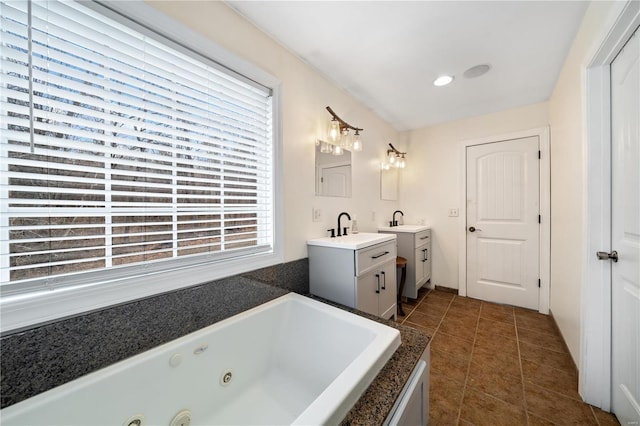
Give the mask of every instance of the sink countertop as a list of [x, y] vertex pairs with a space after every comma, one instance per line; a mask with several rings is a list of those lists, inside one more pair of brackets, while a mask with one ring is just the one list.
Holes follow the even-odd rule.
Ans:
[[396, 236], [392, 234], [366, 233], [360, 233], [356, 234], [351, 234], [334, 238], [328, 237], [319, 238], [306, 241], [308, 245], [319, 246], [334, 248], [355, 250], [365, 248], [380, 243], [395, 240]]
[[387, 226], [378, 228], [378, 231], [389, 232], [398, 232], [415, 233], [430, 229], [430, 227], [426, 225], [399, 225], [391, 227]]

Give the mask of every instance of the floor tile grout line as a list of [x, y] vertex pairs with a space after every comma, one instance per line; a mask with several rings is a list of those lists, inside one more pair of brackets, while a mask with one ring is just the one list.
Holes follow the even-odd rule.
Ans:
[[[408, 317], [414, 313], [420, 304], [422, 304], [426, 299], [429, 294], [436, 290], [430, 289], [420, 298], [420, 300], [415, 304], [408, 315], [407, 313], [401, 323], [402, 324], [403, 324], [407, 321]], [[452, 302], [453, 298], [452, 299], [449, 303], [445, 312], [440, 319], [431, 337], [432, 340], [435, 337], [436, 333], [440, 326], [448, 309]]]
[[[535, 383], [531, 383], [531, 385], [544, 391], [555, 395], [561, 398], [565, 398], [576, 402], [585, 403], [582, 399], [574, 398], [550, 388]], [[589, 405], [591, 404], [586, 404]]]
[[[432, 338], [436, 335], [439, 329], [443, 322], [446, 315], [450, 308], [452, 303], [455, 298], [455, 296], [451, 298], [451, 299], [440, 319], [434, 331]], [[426, 300], [426, 297], [434, 290], [430, 290], [425, 296], [423, 300]]]
[[550, 348], [549, 347], [523, 340], [522, 342], [526, 344], [538, 347], [543, 348], [548, 351], [564, 355], [570, 355], [568, 352], [564, 351], [560, 351]]
[[[468, 363], [460, 401], [458, 409], [458, 413], [457, 417], [456, 424], [459, 424], [461, 420], [461, 414], [464, 402], [465, 395], [467, 390], [470, 372], [471, 364], [473, 359], [473, 355], [475, 347], [475, 343], [477, 338], [479, 325], [480, 315], [481, 315], [483, 303], [481, 301], [480, 307], [478, 311], [478, 315], [476, 319], [476, 327], [475, 331]], [[455, 296], [450, 303], [453, 303], [453, 300], [459, 296]]]
[[589, 405], [589, 408], [591, 412], [595, 419], [597, 425], [600, 426], [601, 426], [600, 420], [598, 418], [596, 414], [593, 406]]
[[525, 380], [524, 375], [524, 370], [522, 360], [522, 356], [520, 348], [520, 342], [518, 333], [518, 329], [517, 316], [514, 308], [513, 312], [515, 332], [516, 334], [516, 340], [518, 352], [518, 361], [520, 369], [520, 372], [522, 387], [523, 404], [525, 411], [525, 417], [528, 426], [530, 424], [528, 406], [527, 404]]
[[416, 304], [412, 306], [412, 307], [409, 313], [404, 315], [404, 317], [401, 323], [402, 324], [404, 324], [409, 316], [411, 315], [422, 302], [431, 291], [433, 291], [432, 289], [428, 289], [426, 293], [418, 299], [416, 299]]

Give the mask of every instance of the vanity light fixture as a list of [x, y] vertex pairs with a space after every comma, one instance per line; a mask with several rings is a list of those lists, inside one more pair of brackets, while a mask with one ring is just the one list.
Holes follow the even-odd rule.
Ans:
[[[327, 138], [331, 142], [344, 149], [350, 149], [354, 151], [362, 151], [362, 141], [360, 137], [360, 133], [364, 129], [350, 125], [334, 113], [330, 106], [325, 107], [332, 117], [330, 121]], [[354, 131], [353, 136], [350, 131], [350, 130]]]
[[387, 150], [387, 160], [381, 163], [381, 169], [388, 170], [392, 167], [402, 169], [406, 167], [406, 152], [402, 152], [397, 149], [390, 143], [389, 144], [390, 149]]
[[322, 153], [329, 154], [333, 153], [333, 145], [329, 143], [318, 139], [317, 141], [317, 145], [320, 145], [320, 152]]

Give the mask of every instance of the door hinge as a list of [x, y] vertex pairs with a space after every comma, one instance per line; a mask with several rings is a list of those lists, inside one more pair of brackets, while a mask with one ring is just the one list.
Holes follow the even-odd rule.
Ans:
[[540, 225], [541, 221], [541, 215], [538, 215], [538, 222]]
[[538, 279], [538, 286], [540, 289], [541, 285], [541, 279]]
[[541, 150], [539, 150], [538, 153], [538, 158], [541, 159]]

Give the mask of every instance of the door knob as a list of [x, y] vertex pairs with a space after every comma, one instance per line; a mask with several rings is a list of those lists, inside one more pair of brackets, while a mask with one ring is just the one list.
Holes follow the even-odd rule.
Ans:
[[481, 231], [481, 229], [478, 229], [473, 226], [470, 226], [468, 229], [470, 232]]
[[598, 259], [603, 260], [607, 260], [609, 259], [614, 261], [612, 262], [618, 262], [618, 254], [616, 250], [614, 250], [610, 252], [610, 253], [602, 251], [598, 251], [597, 254]]

